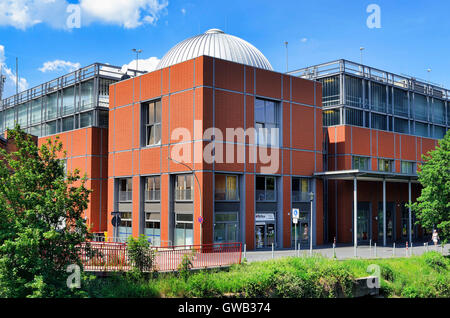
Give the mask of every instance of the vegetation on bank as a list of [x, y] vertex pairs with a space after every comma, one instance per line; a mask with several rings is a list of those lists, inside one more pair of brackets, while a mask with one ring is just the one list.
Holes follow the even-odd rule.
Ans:
[[248, 264], [236, 265], [228, 269], [191, 272], [188, 277], [181, 277], [177, 273], [153, 274], [148, 277], [137, 272], [103, 278], [97, 278], [85, 281], [84, 287], [87, 297], [258, 297], [292, 297], [297, 298], [304, 297], [313, 298], [352, 297], [352, 288], [354, 279], [369, 276], [372, 272], [367, 272], [369, 264], [377, 264], [380, 268], [380, 292], [383, 297], [450, 297], [450, 259], [443, 256], [436, 252], [429, 252], [421, 256], [414, 256], [406, 258], [367, 260], [360, 259], [339, 261], [322, 257], [302, 258], [294, 257]]

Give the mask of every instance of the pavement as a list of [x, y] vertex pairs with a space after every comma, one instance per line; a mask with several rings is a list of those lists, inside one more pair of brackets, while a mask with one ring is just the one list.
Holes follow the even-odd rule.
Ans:
[[[406, 249], [405, 243], [398, 243], [394, 249], [393, 245], [383, 247], [371, 245], [363, 245], [357, 247], [357, 258], [365, 259], [376, 258], [408, 257], [412, 255], [420, 255], [428, 251], [436, 251], [445, 255], [449, 255], [450, 251], [450, 243], [444, 246], [438, 245], [436, 248], [434, 245], [424, 246], [424, 243], [417, 242], [410, 246]], [[271, 250], [257, 251], [247, 251], [242, 253], [242, 259], [246, 258], [248, 262], [262, 261], [274, 258], [278, 258], [298, 256], [303, 257], [311, 255], [308, 246], [297, 251], [293, 249], [274, 250], [273, 255]], [[337, 259], [348, 259], [355, 258], [353, 245], [339, 245], [333, 250], [332, 246], [323, 246], [313, 248], [312, 255], [321, 255], [328, 258], [333, 258], [334, 252]]]

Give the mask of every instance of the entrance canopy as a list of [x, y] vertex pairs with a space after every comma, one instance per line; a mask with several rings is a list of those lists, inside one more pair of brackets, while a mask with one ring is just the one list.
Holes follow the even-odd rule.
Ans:
[[332, 171], [320, 172], [314, 173], [314, 176], [319, 178], [331, 180], [354, 180], [355, 178], [362, 181], [376, 181], [397, 182], [407, 183], [410, 182], [414, 183], [418, 183], [418, 176], [414, 174], [408, 174], [388, 172], [375, 171], [353, 170], [341, 170], [337, 171]]

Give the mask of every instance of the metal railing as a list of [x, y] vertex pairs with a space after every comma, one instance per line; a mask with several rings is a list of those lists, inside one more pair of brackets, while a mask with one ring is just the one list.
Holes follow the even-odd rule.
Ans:
[[[152, 247], [150, 250], [154, 253], [149, 253], [149, 257], [153, 257], [152, 268], [144, 269], [147, 271], [153, 271], [164, 272], [177, 271], [184, 257], [187, 256], [192, 264], [192, 269], [198, 269], [216, 267], [229, 266], [241, 263], [241, 259], [242, 243], [219, 243], [217, 244], [191, 245], [184, 246]], [[134, 266], [128, 254], [127, 244], [123, 243], [95, 242], [91, 242], [80, 246], [79, 251], [80, 259], [83, 265], [85, 271], [130, 271]]]

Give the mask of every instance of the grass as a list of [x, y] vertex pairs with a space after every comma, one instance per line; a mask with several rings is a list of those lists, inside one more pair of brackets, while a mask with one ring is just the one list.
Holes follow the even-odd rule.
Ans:
[[359, 259], [338, 261], [321, 257], [303, 258], [297, 258], [293, 257], [233, 266], [225, 270], [215, 270], [191, 272], [189, 276], [182, 278], [174, 273], [162, 273], [150, 278], [145, 278], [138, 274], [117, 275], [112, 277], [91, 279], [86, 285], [88, 294], [92, 297], [255, 297], [259, 298], [268, 297], [313, 297], [352, 297], [352, 288], [355, 278], [370, 276], [372, 272], [367, 272], [368, 266], [372, 264], [378, 265], [380, 269], [381, 294], [386, 297], [450, 297], [450, 259], [443, 256], [436, 252], [429, 252], [423, 255], [405, 258], [367, 260]]

